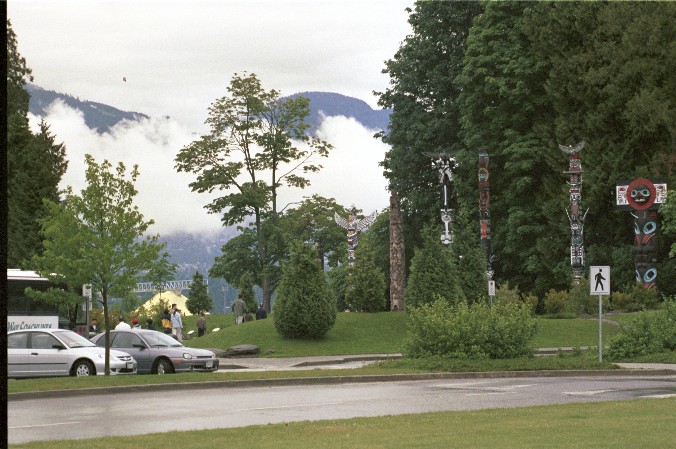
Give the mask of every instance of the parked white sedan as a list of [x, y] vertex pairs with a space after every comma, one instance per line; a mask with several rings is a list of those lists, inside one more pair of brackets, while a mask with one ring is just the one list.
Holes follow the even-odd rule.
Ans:
[[[105, 371], [105, 351], [87, 339], [70, 330], [58, 329], [31, 329], [12, 331], [7, 334], [8, 353], [7, 372], [9, 378], [28, 377], [69, 376], [80, 376], [103, 375]], [[137, 370], [137, 363], [131, 355], [117, 350], [110, 350], [110, 374], [135, 374]]]

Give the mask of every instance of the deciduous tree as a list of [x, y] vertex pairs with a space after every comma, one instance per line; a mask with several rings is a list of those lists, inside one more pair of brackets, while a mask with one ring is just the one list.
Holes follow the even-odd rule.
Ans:
[[125, 164], [120, 163], [114, 168], [106, 159], [98, 165], [91, 155], [86, 155], [86, 187], [77, 195], [68, 187], [63, 203], [44, 201], [50, 214], [40, 222], [45, 240], [45, 250], [43, 255], [36, 258], [36, 265], [41, 267], [40, 274], [58, 282], [64, 282], [69, 285], [91, 284], [93, 292], [98, 292], [101, 298], [105, 320], [106, 363], [105, 374], [109, 376], [109, 332], [112, 327], [109, 318], [109, 300], [110, 296], [123, 297], [136, 286], [138, 273], [152, 268], [160, 259], [160, 253], [164, 245], [157, 242], [159, 236], [145, 236], [153, 221], [146, 221], [133, 201], [137, 193], [134, 184], [139, 174], [136, 165], [127, 176]]
[[275, 90], [266, 91], [255, 74], [244, 73], [233, 76], [227, 95], [217, 100], [211, 105], [206, 123], [210, 128], [210, 133], [182, 148], [176, 158], [176, 169], [180, 172], [190, 172], [197, 175], [196, 180], [190, 184], [192, 190], [200, 193], [220, 191], [226, 193], [205, 206], [210, 213], [222, 213], [224, 225], [233, 225], [253, 217], [252, 229], [256, 235], [257, 253], [261, 285], [265, 307], [269, 310], [272, 291], [271, 270], [278, 262], [271, 253], [263, 224], [269, 218], [275, 219], [278, 212], [278, 189], [284, 186], [305, 188], [310, 182], [302, 173], [319, 171], [321, 167], [314, 159], [327, 156], [331, 146], [323, 141], [309, 136], [304, 132], [309, 128], [304, 119], [309, 115], [309, 100], [303, 96], [282, 99], [279, 92]]

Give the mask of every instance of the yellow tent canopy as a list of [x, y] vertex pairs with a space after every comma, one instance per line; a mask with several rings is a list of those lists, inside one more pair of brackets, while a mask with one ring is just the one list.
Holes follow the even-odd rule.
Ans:
[[142, 305], [135, 311], [138, 314], [149, 314], [153, 309], [156, 306], [163, 300], [166, 304], [168, 309], [170, 309], [172, 304], [176, 304], [178, 308], [183, 316], [189, 316], [193, 315], [189, 311], [186, 305], [188, 298], [180, 294], [178, 294], [172, 291], [164, 291], [164, 292], [156, 294]]

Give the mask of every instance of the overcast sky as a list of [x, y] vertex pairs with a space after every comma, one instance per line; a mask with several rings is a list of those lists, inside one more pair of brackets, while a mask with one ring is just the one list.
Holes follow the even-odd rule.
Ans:
[[[91, 153], [99, 160], [123, 161], [128, 165], [139, 164], [141, 172], [138, 201], [142, 214], [156, 221], [155, 232], [215, 230], [220, 226], [220, 217], [206, 214], [202, 207], [210, 198], [189, 192], [190, 176], [177, 174], [173, 168], [176, 152], [207, 129], [204, 124], [210, 103], [226, 94], [232, 75], [244, 71], [256, 73], [266, 89], [276, 89], [284, 95], [307, 91], [335, 92], [361, 99], [377, 109], [377, 99], [371, 92], [387, 89], [389, 78], [381, 73], [385, 60], [392, 58], [410, 29], [406, 7], [413, 7], [413, 0], [254, 0], [182, 1], [10, 0], [6, 9], [18, 39], [19, 51], [33, 72], [35, 85], [129, 111], [141, 112], [153, 118], [146, 123], [120, 126], [102, 137], [87, 129], [78, 113], [55, 103], [47, 119], [58, 141], [66, 144], [70, 166], [63, 183], [78, 189], [84, 185], [83, 154]], [[288, 202], [315, 192], [349, 206], [353, 203], [367, 213], [387, 207], [386, 184], [378, 164], [388, 147], [372, 138], [373, 133], [351, 120], [336, 118], [324, 122], [320, 134], [337, 148], [323, 164], [325, 168], [305, 192], [286, 192]]]

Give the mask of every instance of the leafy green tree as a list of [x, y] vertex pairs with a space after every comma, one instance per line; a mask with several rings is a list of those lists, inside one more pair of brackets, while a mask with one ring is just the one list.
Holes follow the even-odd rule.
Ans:
[[61, 203], [44, 201], [50, 215], [40, 221], [45, 241], [44, 255], [34, 257], [35, 265], [40, 267], [40, 274], [54, 281], [71, 285], [91, 284], [93, 292], [100, 294], [105, 318], [106, 359], [105, 374], [109, 376], [109, 331], [111, 327], [109, 316], [109, 296], [123, 297], [135, 287], [138, 273], [152, 268], [159, 260], [163, 244], [158, 243], [159, 236], [144, 236], [153, 221], [146, 221], [133, 202], [137, 192], [134, 185], [139, 173], [136, 165], [131, 171], [127, 180], [125, 166], [120, 162], [115, 169], [106, 159], [98, 165], [91, 155], [86, 155], [86, 188], [77, 196], [68, 187], [65, 200]]
[[[582, 153], [585, 175], [583, 203], [591, 209], [585, 225], [585, 240], [588, 246], [587, 265], [608, 264], [608, 255], [625, 246], [631, 245], [633, 224], [631, 214], [616, 211], [615, 202], [610, 194], [618, 181], [640, 177], [665, 178], [670, 186], [676, 181], [673, 168], [673, 142], [676, 134], [674, 104], [676, 93], [673, 71], [665, 62], [673, 59], [673, 43], [675, 4], [668, 2], [591, 2], [562, 4], [541, 2], [533, 10], [524, 29], [533, 44], [534, 55], [543, 60], [549, 60], [550, 69], [544, 86], [552, 104], [556, 138], [563, 141], [583, 140], [588, 143]], [[674, 242], [674, 236], [660, 240], [659, 260], [666, 260], [669, 246]], [[662, 289], [675, 283], [662, 283], [660, 276], [673, 274], [673, 267], [658, 267], [658, 287]], [[622, 288], [631, 288], [632, 266], [622, 275]]]
[[254, 289], [254, 284], [251, 275], [245, 272], [240, 278], [237, 286], [240, 294], [242, 298], [245, 303], [247, 310], [251, 312], [256, 310], [257, 306]]
[[[262, 224], [269, 218], [275, 219], [278, 213], [278, 189], [284, 186], [304, 188], [310, 181], [297, 173], [317, 172], [322, 167], [312, 161], [317, 156], [327, 156], [331, 147], [328, 143], [305, 134], [308, 127], [305, 120], [309, 113], [309, 100], [303, 96], [281, 99], [277, 90], [265, 91], [256, 75], [243, 73], [234, 75], [228, 89], [228, 95], [217, 100], [211, 105], [206, 123], [211, 127], [211, 132], [181, 149], [176, 158], [176, 170], [196, 174], [196, 180], [190, 184], [192, 190], [200, 193], [219, 191], [227, 192], [224, 196], [220, 196], [205, 206], [210, 213], [222, 213], [224, 226], [236, 224], [250, 217], [254, 220], [252, 224], [256, 237], [259, 274], [265, 308], [269, 310], [272, 291], [271, 268], [279, 263], [270, 252], [268, 238]], [[294, 142], [302, 144], [297, 147]]]
[[200, 272], [195, 272], [193, 276], [190, 288], [190, 295], [186, 302], [186, 306], [192, 315], [198, 315], [204, 312], [209, 312], [214, 307], [213, 300], [209, 295], [207, 286], [204, 281], [204, 277]]
[[416, 250], [412, 263], [408, 284], [404, 294], [406, 306], [415, 308], [442, 298], [450, 304], [465, 300], [458, 276], [458, 267], [450, 250], [442, 246], [430, 229], [426, 228], [422, 247]]
[[278, 333], [286, 338], [299, 339], [321, 339], [331, 328], [334, 324], [336, 319], [336, 306], [335, 299], [328, 287], [324, 273], [321, 269], [313, 249], [304, 244], [295, 244], [292, 250], [290, 259], [283, 263], [283, 276], [278, 290], [273, 314], [275, 327]]
[[29, 94], [24, 89], [25, 84], [32, 80], [31, 70], [27, 67], [25, 59], [19, 55], [17, 38], [8, 19], [7, 24], [7, 129], [7, 170], [6, 174], [7, 190], [7, 240], [8, 244], [6, 257], [8, 265], [16, 267], [24, 266], [28, 260], [42, 252], [39, 220], [48, 213], [42, 199], [59, 201], [58, 185], [67, 167], [64, 144], [56, 144], [47, 124], [43, 121], [40, 125], [40, 133], [34, 134], [30, 131], [28, 117]]
[[295, 241], [312, 242], [316, 247], [322, 268], [324, 268], [324, 258], [328, 259], [329, 266], [334, 267], [346, 256], [345, 232], [334, 222], [334, 213], [342, 214], [345, 208], [337, 203], [333, 198], [325, 198], [315, 194], [310, 197], [306, 197], [297, 207], [288, 210], [280, 220], [280, 226], [285, 234], [288, 245]]
[[[542, 82], [546, 78], [550, 67], [547, 59], [534, 54], [530, 39], [523, 31], [533, 5], [525, 2], [490, 2], [485, 4], [485, 10], [475, 21], [467, 43], [463, 71], [455, 81], [462, 92], [460, 96], [464, 141], [468, 148], [489, 147], [491, 169], [491, 228], [494, 253], [499, 256], [495, 264], [496, 281], [508, 280], [525, 290], [542, 294], [549, 288], [565, 289], [570, 283], [566, 252], [570, 233], [564, 209], [566, 204], [564, 171], [567, 160], [552, 138], [552, 110]], [[472, 174], [458, 183], [476, 185], [476, 163]]]

